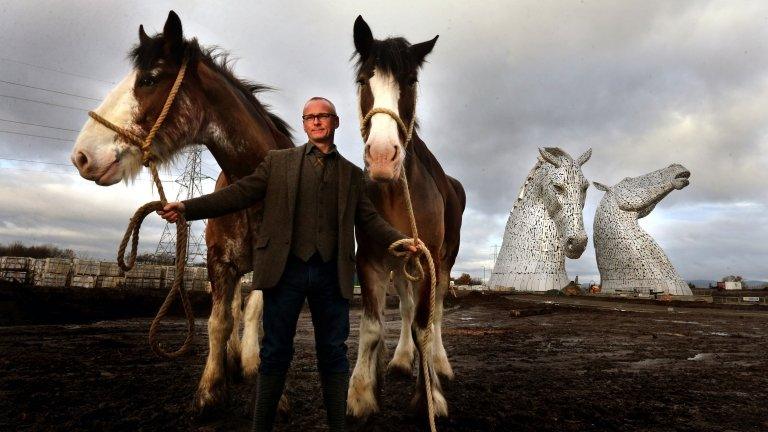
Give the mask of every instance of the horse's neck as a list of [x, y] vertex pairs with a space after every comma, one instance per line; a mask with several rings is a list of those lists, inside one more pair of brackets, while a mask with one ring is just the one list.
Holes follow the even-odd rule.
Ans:
[[614, 197], [607, 196], [606, 195], [601, 201], [596, 212], [595, 223], [608, 227], [626, 232], [641, 233], [644, 235], [649, 235], [639, 226], [637, 213], [625, 211], [620, 209]]
[[535, 261], [562, 261], [563, 257], [556, 225], [548, 215], [544, 206], [539, 203], [533, 203], [529, 205], [523, 204], [510, 214], [510, 229], [508, 235], [512, 248], [522, 257], [527, 257]]
[[516, 259], [521, 260], [557, 262], [565, 261], [557, 228], [554, 221], [550, 218], [544, 206], [537, 198], [533, 192], [537, 186], [533, 184], [529, 184], [521, 201], [516, 204], [509, 217], [505, 231], [502, 247], [507, 254], [517, 257]]
[[291, 139], [279, 131], [263, 106], [255, 106], [234, 86], [221, 76], [211, 71], [207, 78], [212, 81], [206, 87], [206, 98], [210, 103], [210, 108], [206, 113], [206, 123], [203, 133], [203, 142], [210, 151], [224, 172], [232, 179], [240, 178], [251, 173], [264, 158], [269, 150], [293, 147]]

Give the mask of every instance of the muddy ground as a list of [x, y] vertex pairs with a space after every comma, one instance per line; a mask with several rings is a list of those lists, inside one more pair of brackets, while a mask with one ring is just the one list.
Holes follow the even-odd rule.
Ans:
[[[452, 301], [445, 316], [444, 338], [457, 378], [444, 384], [451, 416], [438, 422], [439, 431], [768, 431], [768, 314], [763, 311], [688, 308], [526, 296], [505, 297], [474, 294]], [[218, 418], [202, 421], [192, 418], [191, 400], [204, 364], [207, 343], [204, 319], [199, 321], [196, 354], [171, 363], [154, 358], [145, 341], [149, 320], [143, 318], [80, 324], [0, 327], [0, 431], [32, 430], [101, 431], [229, 431], [250, 430], [248, 407], [252, 389], [247, 383], [233, 383], [231, 401]], [[279, 430], [294, 431], [325, 430], [309, 317], [305, 314], [301, 319], [294, 362], [288, 384], [294, 414], [280, 423]], [[406, 411], [414, 380], [392, 377], [387, 381], [381, 413], [363, 430], [408, 431], [424, 430]], [[388, 347], [393, 353], [399, 322], [395, 309], [387, 311]], [[349, 361], [355, 362], [358, 314], [354, 312]], [[173, 322], [169, 340], [182, 340], [184, 325], [181, 321]]]

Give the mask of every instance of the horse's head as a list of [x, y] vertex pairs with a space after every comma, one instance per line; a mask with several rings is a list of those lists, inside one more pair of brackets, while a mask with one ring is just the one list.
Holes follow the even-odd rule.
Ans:
[[600, 190], [606, 191], [614, 197], [619, 208], [625, 211], [637, 213], [638, 218], [644, 217], [651, 213], [657, 204], [673, 190], [680, 190], [689, 185], [690, 171], [680, 164], [673, 164], [669, 166], [638, 177], [626, 177], [612, 188], [595, 182], [595, 186]]
[[[194, 58], [189, 58], [199, 51], [196, 40], [187, 41], [183, 37], [181, 21], [175, 13], [171, 11], [164, 26], [163, 32], [151, 37], [145, 33], [143, 26], [139, 26], [139, 41], [130, 54], [134, 68], [107, 96], [94, 113], [138, 137], [146, 137], [159, 115], [184, 60], [188, 60], [189, 67], [181, 88], [165, 121], [155, 137], [151, 147], [152, 157], [159, 163], [168, 162], [179, 149], [191, 142], [199, 130], [202, 120], [202, 109], [193, 109], [194, 101], [188, 81], [195, 79]], [[140, 171], [142, 164], [142, 153], [140, 149], [120, 135], [90, 118], [83, 127], [75, 143], [71, 157], [81, 176], [103, 186], [134, 178]]]
[[[357, 67], [358, 105], [362, 118], [374, 108], [382, 108], [390, 111], [400, 118], [406, 127], [412, 124], [415, 117], [418, 70], [436, 43], [437, 36], [431, 40], [413, 45], [403, 38], [374, 39], [370, 28], [360, 15], [354, 23], [354, 42], [358, 59]], [[376, 113], [370, 119], [370, 123], [360, 126], [368, 130], [363, 158], [371, 180], [388, 182], [398, 179], [401, 174], [405, 157], [405, 144], [408, 137], [392, 116], [385, 113]]]
[[575, 259], [580, 257], [586, 246], [588, 238], [583, 224], [583, 208], [589, 183], [582, 172], [581, 166], [589, 160], [592, 152], [590, 148], [576, 160], [559, 148], [547, 148], [539, 150], [543, 169], [545, 170], [540, 192], [542, 200], [549, 216], [554, 220], [563, 241], [563, 247], [568, 258]]

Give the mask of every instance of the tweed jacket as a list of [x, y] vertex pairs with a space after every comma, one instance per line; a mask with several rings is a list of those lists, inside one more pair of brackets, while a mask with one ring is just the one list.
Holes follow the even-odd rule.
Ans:
[[[263, 199], [263, 220], [253, 238], [253, 286], [257, 289], [270, 289], [277, 285], [283, 273], [291, 248], [294, 214], [300, 172], [307, 144], [290, 149], [270, 151], [253, 173], [222, 189], [210, 194], [184, 201], [186, 220], [193, 220], [217, 217], [250, 207]], [[337, 153], [338, 197], [338, 234], [337, 261], [338, 277], [341, 294], [346, 298], [351, 298], [353, 293], [353, 275], [355, 263], [354, 229], [363, 230], [369, 238], [377, 239], [383, 248], [406, 236], [394, 228], [379, 215], [366, 193], [363, 171]]]

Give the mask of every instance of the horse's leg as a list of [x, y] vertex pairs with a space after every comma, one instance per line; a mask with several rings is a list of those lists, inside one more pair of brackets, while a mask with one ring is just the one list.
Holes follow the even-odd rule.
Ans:
[[402, 321], [400, 334], [397, 346], [393, 357], [388, 366], [388, 371], [410, 376], [412, 376], [412, 369], [415, 351], [411, 328], [413, 322], [415, 307], [412, 292], [410, 286], [411, 282], [406, 279], [399, 271], [395, 277], [395, 285], [399, 299], [399, 309]]
[[[427, 401], [425, 391], [425, 374], [430, 373], [430, 385], [433, 398], [433, 406], [436, 417], [447, 416], [448, 412], [447, 402], [444, 396], [439, 377], [436, 372], [433, 349], [434, 343], [424, 343], [424, 336], [429, 324], [430, 294], [431, 285], [428, 276], [414, 284], [419, 291], [413, 290], [418, 299], [412, 327], [413, 335], [419, 354], [419, 373], [414, 396], [411, 403], [412, 408], [418, 411], [427, 412]], [[437, 304], [443, 302], [440, 293], [442, 274], [437, 272], [435, 307], [437, 312]], [[435, 320], [432, 327], [432, 338], [438, 337], [435, 331], [437, 320], [437, 314], [435, 313]], [[426, 359], [428, 370], [424, 371], [424, 363], [421, 359]], [[435, 267], [440, 268], [440, 261], [435, 258]], [[436, 251], [429, 250], [433, 257], [438, 257]]]
[[208, 323], [209, 343], [209, 351], [204, 371], [198, 386], [195, 405], [198, 413], [202, 414], [214, 407], [221, 404], [227, 394], [225, 370], [226, 350], [227, 341], [233, 331], [233, 319], [231, 306], [235, 288], [238, 278], [235, 268], [228, 263], [220, 261], [209, 247], [209, 275], [211, 280], [212, 298], [212, 308]]
[[444, 307], [443, 300], [449, 288], [450, 280], [449, 281], [450, 269], [441, 269], [436, 300], [436, 307], [434, 315], [433, 356], [433, 360], [436, 373], [443, 377], [451, 380], [455, 377], [445, 349], [442, 339], [442, 324]]
[[231, 305], [231, 310], [233, 321], [232, 330], [227, 345], [227, 372], [233, 377], [239, 377], [242, 361], [241, 356], [240, 326], [242, 315], [242, 300], [241, 285], [238, 281], [233, 288], [233, 299]]
[[386, 352], [383, 317], [388, 279], [388, 271], [376, 268], [359, 257], [358, 262], [362, 299], [362, 314], [360, 324], [360, 330], [358, 356], [351, 378], [348, 392], [347, 413], [355, 418], [364, 418], [379, 411], [378, 399], [383, 381], [384, 367], [383, 363]]
[[244, 322], [242, 359], [243, 375], [247, 381], [255, 382], [260, 363], [260, 344], [263, 333], [263, 294], [261, 290], [254, 290], [248, 297], [245, 313]]

